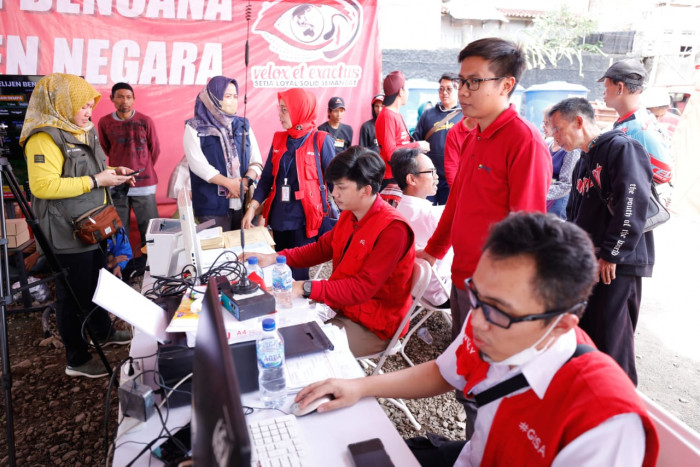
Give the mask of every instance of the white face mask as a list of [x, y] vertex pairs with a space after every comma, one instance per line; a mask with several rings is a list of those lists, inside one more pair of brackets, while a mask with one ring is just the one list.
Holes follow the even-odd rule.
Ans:
[[558, 316], [543, 335], [534, 343], [529, 347], [499, 362], [495, 362], [486, 355], [483, 356], [483, 359], [492, 365], [497, 366], [522, 366], [533, 360], [547, 350], [553, 341], [549, 343], [541, 349], [537, 350], [537, 346], [547, 338], [551, 332], [561, 319], [563, 314]]

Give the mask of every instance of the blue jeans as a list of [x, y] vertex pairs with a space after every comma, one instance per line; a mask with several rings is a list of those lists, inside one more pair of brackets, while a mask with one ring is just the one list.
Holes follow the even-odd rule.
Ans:
[[556, 215], [562, 219], [566, 220], [567, 216], [566, 215], [566, 208], [569, 196], [569, 195], [564, 196], [564, 197], [557, 199], [550, 205], [550, 201], [547, 202], [547, 212], [551, 213]]

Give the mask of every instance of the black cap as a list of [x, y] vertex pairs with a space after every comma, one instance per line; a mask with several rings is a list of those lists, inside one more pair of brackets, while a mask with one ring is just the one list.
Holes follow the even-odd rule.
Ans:
[[602, 77], [597, 82], [602, 82], [606, 77], [614, 81], [621, 81], [626, 84], [642, 86], [647, 76], [647, 73], [642, 63], [635, 59], [625, 59], [611, 65]]
[[340, 108], [346, 109], [346, 107], [344, 101], [341, 97], [333, 97], [329, 100], [328, 105], [328, 110], [331, 111]]

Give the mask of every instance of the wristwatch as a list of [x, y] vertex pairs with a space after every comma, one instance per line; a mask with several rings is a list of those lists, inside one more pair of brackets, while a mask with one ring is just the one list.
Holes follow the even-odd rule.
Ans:
[[312, 290], [312, 281], [308, 280], [303, 282], [303, 297], [305, 298], [309, 298]]
[[248, 189], [256, 183], [254, 179], [251, 177], [247, 175], [243, 175], [245, 176], [241, 177], [248, 180]]

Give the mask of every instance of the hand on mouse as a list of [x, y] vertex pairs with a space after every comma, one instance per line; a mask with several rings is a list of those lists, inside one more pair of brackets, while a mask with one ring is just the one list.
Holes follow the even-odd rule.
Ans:
[[317, 410], [320, 413], [336, 409], [353, 405], [363, 396], [362, 389], [362, 379], [327, 379], [327, 380], [311, 384], [300, 391], [295, 398], [295, 402], [299, 403], [300, 408], [303, 409], [313, 401], [325, 395], [332, 395], [335, 399], [319, 406]]

